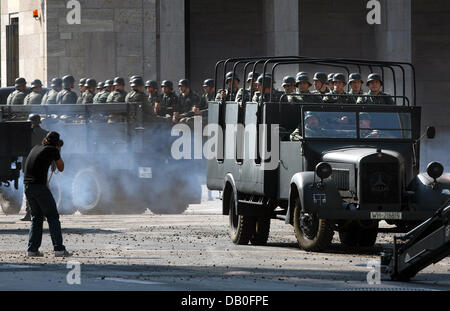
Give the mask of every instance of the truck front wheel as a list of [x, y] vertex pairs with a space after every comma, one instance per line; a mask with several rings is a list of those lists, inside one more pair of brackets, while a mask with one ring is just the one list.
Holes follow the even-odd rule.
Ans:
[[295, 202], [294, 217], [294, 230], [299, 246], [306, 251], [320, 252], [325, 250], [330, 246], [334, 233], [332, 221], [318, 218], [316, 214], [305, 212], [301, 205], [299, 198], [296, 198]]

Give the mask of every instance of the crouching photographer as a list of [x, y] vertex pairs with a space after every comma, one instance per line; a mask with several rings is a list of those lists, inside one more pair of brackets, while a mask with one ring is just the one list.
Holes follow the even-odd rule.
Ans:
[[46, 217], [55, 253], [55, 257], [67, 257], [72, 255], [66, 251], [62, 237], [61, 226], [55, 200], [48, 187], [47, 179], [47, 175], [50, 165], [54, 164], [59, 171], [63, 173], [64, 167], [64, 163], [61, 158], [60, 153], [64, 141], [60, 140], [60, 135], [56, 132], [50, 132], [44, 139], [42, 144], [33, 148], [27, 158], [25, 165], [24, 174], [25, 194], [31, 209], [31, 223], [28, 247], [28, 257], [42, 257], [43, 255], [39, 250], [42, 239], [43, 225], [44, 217]]

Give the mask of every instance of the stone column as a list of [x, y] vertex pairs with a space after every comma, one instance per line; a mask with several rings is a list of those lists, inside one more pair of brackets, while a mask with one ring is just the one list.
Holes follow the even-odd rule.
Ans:
[[[265, 40], [266, 45], [265, 48], [266, 55], [282, 56], [295, 55], [299, 55], [299, 40], [300, 36], [299, 27], [299, 0], [285, 0], [281, 1], [269, 0], [264, 0], [264, 18]], [[291, 70], [280, 67], [275, 76], [275, 80], [278, 87], [281, 82], [283, 77], [287, 74], [292, 74]]]
[[186, 75], [185, 68], [185, 13], [184, 0], [157, 0], [159, 3], [159, 54], [160, 72], [158, 80], [169, 80], [173, 81], [175, 85], [182, 78]]

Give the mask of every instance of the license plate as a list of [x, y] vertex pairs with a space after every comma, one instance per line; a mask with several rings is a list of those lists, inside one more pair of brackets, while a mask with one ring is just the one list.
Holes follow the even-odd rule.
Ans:
[[390, 219], [401, 220], [402, 218], [402, 213], [400, 212], [371, 212], [370, 214], [370, 218], [379, 220]]
[[152, 168], [150, 167], [139, 167], [139, 178], [149, 179], [152, 178]]

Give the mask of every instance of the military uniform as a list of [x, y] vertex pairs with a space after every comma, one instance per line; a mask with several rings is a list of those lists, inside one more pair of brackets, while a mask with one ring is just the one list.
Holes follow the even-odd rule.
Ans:
[[101, 91], [96, 93], [93, 99], [93, 103], [99, 103], [99, 101], [98, 101], [100, 96], [102, 95], [103, 91], [103, 90]]
[[161, 108], [158, 112], [159, 117], [160, 116], [164, 116], [168, 115], [173, 116], [173, 112], [180, 112], [180, 108], [178, 105], [178, 99], [175, 93], [173, 92], [168, 93], [170, 94], [163, 94], [161, 97], [160, 104]]
[[325, 95], [330, 92], [329, 88], [327, 87], [324, 92], [323, 92], [316, 90], [312, 91], [311, 94], [320, 95]]
[[199, 107], [197, 107], [201, 110], [209, 109], [208, 108], [208, 102], [214, 100], [214, 93], [209, 94], [205, 93], [201, 96]]
[[32, 146], [34, 146], [41, 145], [44, 138], [47, 136], [48, 132], [40, 127], [41, 126], [37, 126], [32, 129]]
[[[359, 97], [356, 102], [357, 104], [372, 105], [370, 104], [379, 105], [396, 105], [396, 104], [393, 98], [388, 94], [379, 91], [378, 96], [376, 95], [368, 97]], [[371, 91], [365, 94], [368, 95], [372, 95]]]
[[16, 90], [8, 96], [7, 101], [7, 105], [22, 105], [24, 104], [24, 100], [27, 95], [26, 94], [24, 91]]
[[[272, 102], [279, 102], [280, 99], [283, 94], [283, 93], [277, 90], [272, 90]], [[256, 91], [252, 99], [252, 102], [261, 103], [261, 92], [257, 91]], [[265, 101], [269, 101], [270, 99], [270, 94], [265, 94], [264, 99]]]
[[246, 102], [250, 101], [251, 91], [252, 90], [249, 90], [241, 88], [242, 89], [239, 89], [236, 95], [235, 100], [236, 102], [240, 102], [244, 101]]
[[39, 105], [43, 102], [42, 101], [43, 96], [41, 92], [37, 92], [33, 91], [25, 97], [24, 101], [24, 105]]
[[101, 92], [99, 94], [98, 92], [97, 103], [106, 103], [108, 100], [109, 95], [112, 93], [113, 92], [111, 92], [106, 89]]
[[[355, 98], [351, 96], [335, 96], [333, 95], [338, 95], [336, 91], [334, 90], [333, 90], [324, 97], [323, 98], [323, 102], [326, 103], [346, 104], [355, 104], [356, 102]], [[348, 95], [345, 91], [344, 93], [340, 95]]]
[[[230, 89], [226, 89], [225, 91], [226, 93], [225, 101], [235, 101], [237, 93], [238, 92], [230, 91]], [[221, 96], [222, 89], [220, 89], [217, 93], [215, 100], [216, 101], [222, 101], [222, 94]]]
[[299, 94], [301, 95], [297, 95], [296, 98], [298, 102], [305, 103], [322, 103], [323, 100], [321, 96], [315, 95], [316, 94], [309, 91], [305, 92]]
[[57, 98], [57, 104], [76, 104], [77, 102], [78, 95], [74, 92], [69, 88], [65, 89], [62, 90], [62, 91], [58, 93]]
[[178, 105], [180, 109], [179, 113], [186, 113], [191, 112], [193, 107], [199, 107], [200, 103], [200, 96], [191, 90], [188, 95], [180, 94], [178, 98]]
[[[314, 138], [315, 137], [322, 137], [326, 136], [326, 131], [322, 128], [311, 129], [306, 126], [305, 127], [305, 136]], [[301, 137], [302, 130], [300, 125], [290, 136], [290, 140], [293, 141], [299, 141], [303, 139], [302, 135]]]
[[94, 99], [95, 93], [89, 90], [86, 90], [83, 94], [82, 104], [92, 104]]
[[156, 102], [160, 102], [160, 96], [156, 91], [155, 94], [149, 94], [147, 101], [151, 107], [155, 107], [154, 106]]
[[57, 102], [57, 97], [59, 92], [53, 89], [52, 89], [46, 93], [45, 94], [42, 99], [41, 104], [45, 105], [46, 104], [56, 104]]
[[76, 105], [77, 104], [82, 104], [83, 102], [86, 91], [81, 94], [80, 95], [77, 99]]
[[148, 102], [148, 99], [144, 92], [133, 90], [131, 92], [126, 95], [125, 102], [128, 103], [140, 103], [144, 104]]
[[125, 102], [125, 99], [127, 95], [127, 92], [119, 90], [116, 89], [108, 95], [107, 102], [110, 103], [121, 103]]

